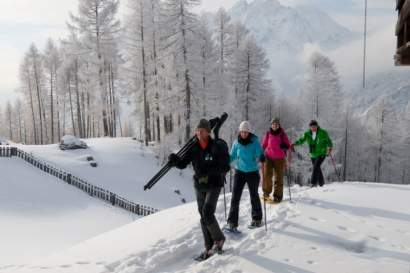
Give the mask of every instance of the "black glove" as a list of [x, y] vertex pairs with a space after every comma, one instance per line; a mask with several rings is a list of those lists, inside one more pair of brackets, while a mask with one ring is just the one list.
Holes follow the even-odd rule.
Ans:
[[282, 142], [281, 144], [280, 142], [280, 147], [282, 150], [286, 150], [285, 151], [289, 149], [288, 145], [286, 143]]
[[261, 163], [264, 163], [266, 160], [266, 158], [264, 154], [261, 154], [259, 159]]
[[171, 167], [175, 167], [178, 163], [180, 161], [180, 157], [176, 154], [175, 153], [171, 153], [168, 157], [168, 163]]

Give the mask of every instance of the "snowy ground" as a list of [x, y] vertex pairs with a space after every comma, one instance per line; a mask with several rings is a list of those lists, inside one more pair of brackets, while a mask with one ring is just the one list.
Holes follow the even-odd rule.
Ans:
[[[139, 217], [91, 197], [85, 193], [51, 176], [46, 174], [20, 159], [14, 158], [0, 158], [0, 264], [4, 266], [13, 263], [23, 263], [58, 252], [75, 245], [85, 240], [131, 222]], [[138, 203], [162, 209], [181, 204], [181, 199], [185, 198], [188, 202], [193, 200], [192, 182], [189, 174], [189, 170], [183, 173], [173, 170], [168, 174], [150, 191], [144, 193], [143, 186], [160, 168], [157, 164], [153, 154], [145, 149], [141, 149], [139, 143], [128, 138], [103, 138], [85, 140], [91, 148], [82, 150], [62, 151], [55, 145], [13, 145], [32, 153], [37, 157], [49, 162], [70, 172], [92, 183], [113, 191]], [[98, 164], [97, 168], [91, 167], [86, 159], [90, 154]], [[176, 194], [174, 189], [180, 189], [181, 195]]]
[[[188, 202], [194, 200], [192, 188], [192, 175], [189, 170], [181, 172], [173, 169], [156, 184], [151, 190], [144, 192], [143, 187], [150, 179], [161, 167], [150, 150], [146, 149], [137, 141], [127, 138], [97, 138], [84, 140], [90, 148], [86, 149], [70, 150], [63, 151], [58, 148], [58, 144], [48, 145], [16, 145], [21, 149], [56, 166], [62, 168], [83, 179], [88, 182], [119, 194], [128, 199], [137, 203], [150, 206], [158, 209], [167, 208], [182, 204], [181, 200], [184, 199]], [[86, 159], [87, 156], [92, 156], [99, 166], [92, 168]], [[180, 194], [174, 193], [177, 189]]]
[[[246, 191], [241, 202], [240, 224], [243, 234], [237, 237], [229, 236], [226, 245], [226, 254], [217, 255], [202, 263], [194, 262], [191, 258], [202, 250], [202, 242], [195, 202], [165, 210], [84, 242], [68, 250], [28, 265], [12, 264], [7, 267], [0, 266], [0, 272], [33, 273], [31, 272], [76, 273], [112, 272], [119, 273], [166, 272], [270, 272], [289, 273], [294, 272], [309, 273], [316, 272], [331, 273], [360, 272], [408, 273], [410, 269], [410, 186], [364, 183], [336, 183], [320, 188], [293, 188], [293, 204], [287, 200], [278, 205], [268, 205], [267, 209], [268, 229], [247, 230], [246, 226], [250, 219], [250, 204]], [[221, 195], [217, 212], [219, 222], [224, 223], [223, 200]]]
[[12, 263], [24, 263], [37, 258], [46, 256], [79, 243], [94, 236], [131, 222], [138, 217], [90, 197], [74, 188], [32, 167], [18, 158], [0, 158], [0, 264], [5, 265]]

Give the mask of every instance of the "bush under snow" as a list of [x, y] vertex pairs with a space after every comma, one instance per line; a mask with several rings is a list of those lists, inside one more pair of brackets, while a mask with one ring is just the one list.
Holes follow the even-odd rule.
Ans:
[[87, 145], [85, 142], [78, 138], [74, 136], [70, 135], [66, 135], [62, 137], [62, 138], [59, 146], [61, 150], [81, 149], [85, 149], [89, 147]]

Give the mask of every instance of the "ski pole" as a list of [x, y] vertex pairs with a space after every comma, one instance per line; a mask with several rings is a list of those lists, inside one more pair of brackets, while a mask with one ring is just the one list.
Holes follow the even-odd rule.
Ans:
[[289, 194], [290, 202], [292, 201], [291, 195], [291, 191], [290, 187], [291, 187], [290, 183], [291, 169], [292, 156], [292, 152], [290, 149], [288, 152], [288, 159], [287, 174], [288, 172], [287, 178]]
[[[266, 202], [265, 197], [263, 194], [264, 208], [264, 216], [265, 228], [266, 233], [267, 231], [267, 223], [266, 206]], [[265, 166], [263, 162], [261, 163], [262, 169], [262, 188], [263, 190], [263, 186], [265, 182], [264, 176], [265, 172]]]
[[339, 181], [340, 181], [340, 176], [337, 170], [335, 161], [331, 153], [329, 155], [331, 159], [332, 164], [334, 168], [334, 169]]
[[265, 230], [267, 233], [267, 223], [266, 208], [266, 202], [265, 198], [263, 198], [264, 202], [264, 216], [265, 220], [264, 218], [265, 222]]
[[224, 175], [223, 193], [224, 193], [224, 204], [225, 216], [225, 220], [227, 220], [227, 216], [226, 201], [225, 187], [226, 179]]

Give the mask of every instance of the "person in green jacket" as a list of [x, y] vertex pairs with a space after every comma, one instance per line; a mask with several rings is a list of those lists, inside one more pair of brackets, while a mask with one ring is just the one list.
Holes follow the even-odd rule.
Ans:
[[327, 132], [319, 126], [317, 120], [312, 120], [309, 124], [309, 129], [295, 142], [291, 146], [292, 151], [294, 151], [294, 147], [300, 145], [304, 144], [306, 141], [309, 146], [309, 151], [313, 167], [311, 179], [312, 188], [318, 185], [322, 187], [325, 184], [323, 174], [321, 169], [321, 165], [325, 159], [327, 155], [330, 155], [333, 145], [331, 140]]

